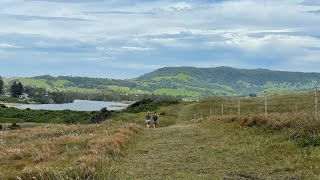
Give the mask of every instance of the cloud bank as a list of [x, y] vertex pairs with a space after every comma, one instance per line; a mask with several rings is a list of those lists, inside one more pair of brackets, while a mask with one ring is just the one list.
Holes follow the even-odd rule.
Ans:
[[231, 66], [241, 68], [267, 68], [280, 70], [301, 71], [307, 72], [312, 71], [320, 72], [320, 5], [318, 1], [312, 0], [286, 0], [282, 1], [270, 0], [266, 1], [254, 0], [188, 0], [182, 1], [170, 0], [157, 0], [153, 1], [141, 0], [124, 0], [120, 1], [112, 0], [18, 0], [1, 0], [0, 5], [0, 76], [31, 76], [44, 74], [120, 78], [131, 78], [156, 69], [167, 66], [191, 66], [202, 67]]

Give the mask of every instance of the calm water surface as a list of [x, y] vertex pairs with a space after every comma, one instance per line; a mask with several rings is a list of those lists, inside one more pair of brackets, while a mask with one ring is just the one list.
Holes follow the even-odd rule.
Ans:
[[93, 101], [83, 100], [76, 100], [72, 103], [64, 104], [30, 104], [13, 106], [20, 109], [24, 109], [29, 108], [35, 110], [43, 109], [44, 110], [65, 110], [67, 109], [75, 111], [97, 111], [104, 107], [107, 107], [108, 110], [119, 110], [124, 109], [129, 105], [121, 103], [113, 102]]

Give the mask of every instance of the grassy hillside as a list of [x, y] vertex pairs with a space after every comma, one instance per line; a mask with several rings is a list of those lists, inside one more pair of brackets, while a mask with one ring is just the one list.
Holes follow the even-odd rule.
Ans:
[[251, 70], [245, 69], [237, 69], [228, 67], [208, 68], [180, 67], [169, 67], [162, 68], [134, 79], [125, 80], [121, 80], [97, 78], [77, 77], [61, 76], [57, 77], [47, 76], [41, 76], [30, 78], [4, 78], [6, 86], [14, 81], [20, 81], [25, 85], [40, 87], [44, 87], [50, 91], [56, 90], [69, 91], [92, 92], [113, 91], [125, 94], [141, 94], [148, 93], [173, 95], [178, 97], [191, 99], [214, 96], [247, 96], [250, 94], [288, 94], [293, 92], [309, 90], [320, 84], [320, 73], [308, 73], [294, 72], [274, 71], [262, 69], [255, 69]]
[[250, 93], [260, 94], [266, 92], [270, 94], [279, 94], [312, 89], [315, 85], [319, 85], [320, 81], [320, 73], [306, 73], [296, 72], [274, 71], [263, 69], [239, 69], [227, 67], [209, 68], [179, 67], [169, 67], [165, 68], [162, 68], [153, 72], [149, 73], [137, 78], [138, 81], [154, 83], [158, 83], [158, 88], [162, 89], [170, 87], [169, 89], [183, 89], [189, 92], [197, 92], [201, 94], [201, 96], [217, 96], [221, 95], [225, 96], [242, 95], [247, 95]]

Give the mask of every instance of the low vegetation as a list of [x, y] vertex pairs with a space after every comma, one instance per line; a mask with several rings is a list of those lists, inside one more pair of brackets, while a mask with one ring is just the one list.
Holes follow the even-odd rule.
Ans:
[[59, 111], [41, 110], [32, 110], [28, 109], [22, 110], [14, 108], [1, 108], [0, 106], [0, 123], [18, 123], [25, 122], [46, 123], [59, 123], [68, 124], [87, 123], [96, 112], [83, 112], [79, 111], [79, 112], [68, 110]]
[[[21, 179], [130, 179], [316, 179], [320, 174], [319, 158], [320, 146], [320, 117], [316, 118], [314, 110], [314, 94], [308, 93], [299, 93], [287, 95], [267, 97], [267, 116], [264, 115], [264, 98], [246, 98], [240, 99], [241, 115], [238, 115], [238, 99], [211, 98], [196, 102], [181, 102], [174, 99], [146, 99], [135, 103], [122, 112], [117, 112], [109, 116], [107, 112], [103, 110], [99, 113], [89, 113], [99, 124], [76, 124], [78, 125], [17, 123], [18, 130], [0, 131], [0, 167], [0, 179], [21, 177]], [[144, 129], [144, 118], [147, 111], [157, 111], [160, 116], [158, 129]], [[111, 118], [107, 121], [101, 122], [105, 117]], [[4, 124], [5, 128], [14, 124]], [[224, 104], [224, 109], [222, 117], [222, 104]], [[210, 119], [210, 107], [212, 116]]]
[[[165, 112], [164, 116], [160, 117], [160, 121], [162, 126], [162, 118], [174, 112], [175, 116], [172, 120], [176, 122], [167, 127], [163, 127], [155, 130], [145, 130], [136, 138], [135, 143], [128, 146], [124, 151], [125, 155], [117, 158], [117, 161], [112, 161], [110, 165], [114, 167], [109, 173], [109, 179], [299, 179], [316, 179], [320, 176], [319, 157], [319, 147], [315, 147], [317, 141], [307, 139], [299, 140], [295, 137], [300, 130], [303, 129], [307, 132], [313, 132], [307, 124], [304, 128], [299, 128], [301, 124], [309, 122], [311, 115], [297, 113], [294, 117], [290, 117], [290, 113], [278, 113], [282, 115], [273, 114], [266, 117], [260, 114], [244, 115], [240, 116], [234, 115], [226, 115], [222, 118], [218, 114], [209, 119], [203, 111], [209, 109], [212, 102], [212, 98], [211, 100], [194, 103], [179, 104], [161, 108], [160, 112]], [[271, 119], [274, 116], [281, 119], [286, 117], [286, 121], [290, 121], [295, 125], [289, 128], [285, 127], [285, 123], [280, 125], [281, 129], [274, 129], [270, 128], [273, 123]], [[195, 113], [200, 114], [201, 110], [204, 116], [201, 120], [199, 115], [196, 119], [192, 118]]]
[[163, 106], [174, 104], [178, 104], [180, 101], [179, 99], [167, 96], [167, 97], [160, 98], [154, 99], [155, 98], [151, 99], [151, 98], [141, 100], [134, 103], [127, 107], [128, 108], [124, 111], [127, 112], [135, 113], [142, 112], [146, 112], [152, 110], [156, 110], [158, 107]]
[[125, 124], [114, 122], [109, 122], [96, 125], [54, 125], [45, 124], [13, 131], [4, 131], [0, 132], [1, 139], [0, 144], [0, 179], [82, 179], [103, 179], [100, 172], [104, 172], [113, 167], [106, 167], [104, 164], [116, 157], [121, 155], [121, 151], [139, 130], [140, 126], [133, 124]]

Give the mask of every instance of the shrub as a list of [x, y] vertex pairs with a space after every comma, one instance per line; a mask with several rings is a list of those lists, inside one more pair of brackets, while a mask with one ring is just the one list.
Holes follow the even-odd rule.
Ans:
[[6, 105], [2, 104], [0, 104], [0, 108], [8, 108]]
[[127, 107], [126, 112], [131, 112], [136, 113], [145, 111], [149, 111], [157, 109], [160, 106], [165, 105], [176, 104], [180, 101], [175, 98], [166, 98], [156, 99], [152, 99], [148, 98], [150, 99], [144, 99], [137, 102]]
[[252, 116], [247, 123], [247, 126], [250, 127], [254, 127], [266, 124], [267, 122], [267, 121], [264, 116]]
[[241, 121], [240, 123], [240, 127], [246, 126], [249, 120], [249, 118], [248, 117], [244, 117]]
[[297, 142], [300, 147], [307, 147], [311, 146], [316, 147], [320, 146], [320, 137], [316, 137], [307, 136], [297, 139]]
[[14, 130], [22, 128], [20, 127], [22, 126], [15, 124], [17, 123], [12, 123], [12, 125], [8, 127], [10, 128], [8, 129]]
[[112, 115], [112, 111], [108, 111], [107, 108], [102, 108], [99, 112], [94, 115], [89, 122], [89, 123], [94, 124], [101, 123], [101, 122], [106, 120], [106, 118], [110, 117]]

